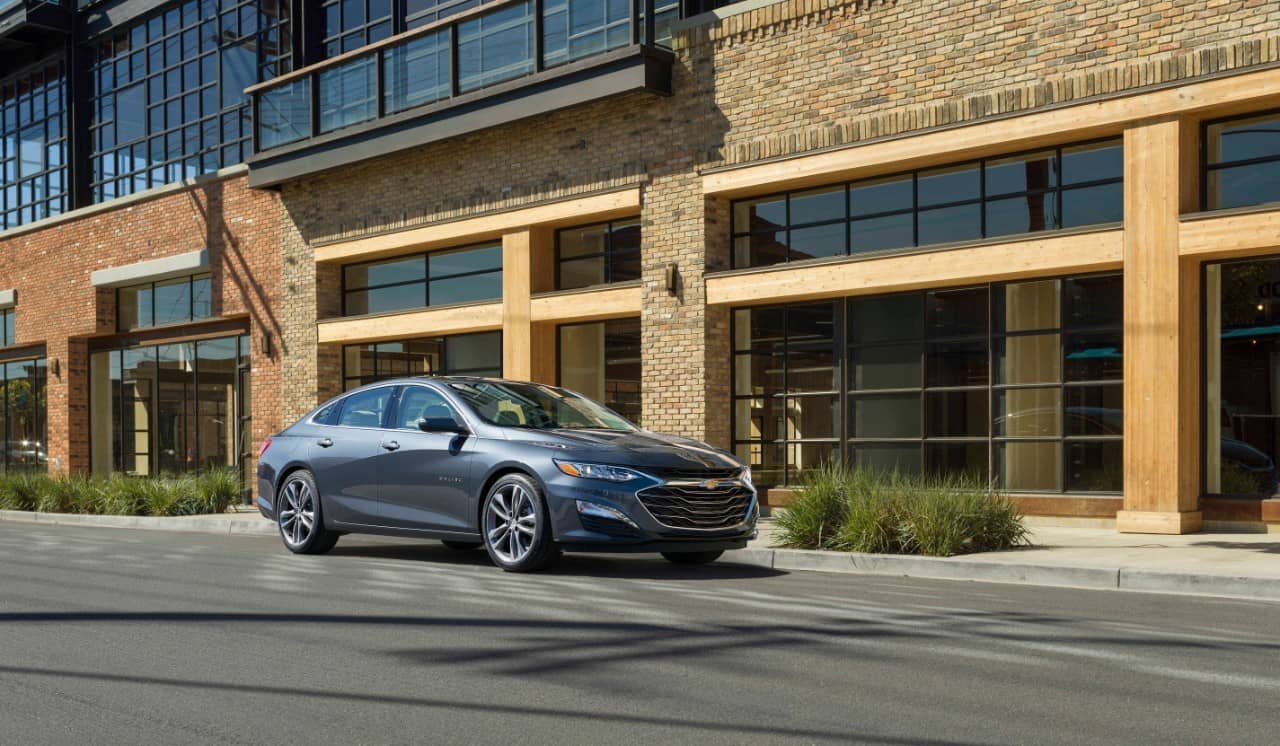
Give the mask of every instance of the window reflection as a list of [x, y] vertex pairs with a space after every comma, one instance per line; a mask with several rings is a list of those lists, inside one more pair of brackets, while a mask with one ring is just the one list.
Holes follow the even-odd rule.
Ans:
[[381, 380], [398, 377], [418, 375], [470, 375], [500, 378], [502, 371], [502, 339], [500, 331], [469, 334], [403, 340], [346, 346], [343, 350], [344, 389], [350, 389]]
[[560, 326], [558, 331], [559, 385], [601, 402], [634, 423], [641, 423], [641, 341], [640, 320], [636, 318]]
[[0, 360], [0, 470], [0, 474], [22, 471], [45, 471], [48, 467], [47, 440], [47, 371], [45, 357], [36, 358]]

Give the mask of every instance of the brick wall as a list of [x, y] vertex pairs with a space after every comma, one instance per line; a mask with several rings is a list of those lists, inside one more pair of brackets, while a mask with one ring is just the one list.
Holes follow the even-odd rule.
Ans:
[[[703, 271], [728, 266], [728, 205], [700, 194], [700, 170], [822, 148], [1280, 61], [1280, 4], [1258, 0], [1178, 0], [1093, 3], [1034, 0], [893, 1], [787, 0], [678, 33], [672, 98], [633, 93], [420, 148], [285, 186], [282, 202], [298, 230], [285, 241], [286, 276], [291, 258], [297, 261], [297, 282], [285, 279], [300, 314], [316, 308], [332, 314], [336, 279], [306, 275], [313, 245], [462, 217], [635, 183], [644, 185], [643, 342], [643, 401], [646, 426], [729, 442], [729, 315], [705, 306]], [[338, 351], [318, 349], [311, 320], [300, 317], [290, 337], [290, 380], [301, 382], [297, 401], [286, 406], [287, 417], [299, 414], [338, 386]], [[682, 282], [677, 294], [666, 293], [663, 270], [674, 261]]]
[[[274, 193], [248, 189], [242, 177], [215, 179], [152, 199], [122, 201], [119, 206], [33, 230], [19, 230], [0, 237], [0, 287], [17, 289], [17, 344], [24, 345], [44, 344], [50, 365], [59, 360], [60, 376], [49, 375], [48, 389], [49, 457], [64, 470], [81, 471], [89, 468], [88, 417], [88, 339], [115, 333], [115, 293], [93, 288], [89, 275], [96, 270], [208, 248], [211, 254], [214, 314], [249, 319], [252, 334], [253, 438], [255, 443], [280, 428], [280, 345], [283, 309], [279, 301], [281, 239], [278, 200]], [[270, 354], [264, 352], [267, 333], [273, 338]]]

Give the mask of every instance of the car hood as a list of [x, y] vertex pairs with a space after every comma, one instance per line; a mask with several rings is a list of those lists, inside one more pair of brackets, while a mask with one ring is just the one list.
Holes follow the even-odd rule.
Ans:
[[742, 468], [742, 464], [727, 452], [693, 439], [641, 430], [628, 432], [606, 430], [552, 429], [548, 430], [512, 430], [509, 435], [511, 439], [554, 443], [565, 448], [566, 454], [586, 460], [596, 459], [612, 465], [686, 470]]

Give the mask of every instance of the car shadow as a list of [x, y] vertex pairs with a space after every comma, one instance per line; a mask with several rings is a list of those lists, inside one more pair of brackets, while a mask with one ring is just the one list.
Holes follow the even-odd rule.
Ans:
[[1272, 554], [1280, 554], [1280, 542], [1242, 542], [1217, 540], [1219, 541], [1200, 541], [1191, 543], [1190, 546], [1197, 547], [1208, 547], [1240, 550]]
[[[769, 568], [725, 561], [699, 566], [677, 566], [654, 554], [575, 554], [567, 554], [541, 574], [545, 575], [608, 578], [681, 580], [714, 580], [755, 579], [781, 576], [789, 573]], [[471, 550], [454, 550], [432, 540], [407, 544], [375, 542], [349, 544], [349, 537], [329, 552], [330, 556], [362, 557], [457, 566], [489, 566], [498, 571], [482, 548]]]

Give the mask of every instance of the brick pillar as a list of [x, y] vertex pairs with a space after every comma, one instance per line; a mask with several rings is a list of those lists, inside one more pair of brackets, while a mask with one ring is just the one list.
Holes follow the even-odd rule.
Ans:
[[1177, 534], [1199, 531], [1203, 519], [1198, 507], [1200, 488], [1200, 306], [1198, 265], [1179, 258], [1179, 212], [1194, 207], [1198, 135], [1195, 123], [1176, 119], [1136, 125], [1125, 131], [1124, 346], [1124, 508], [1116, 518], [1120, 532]]

